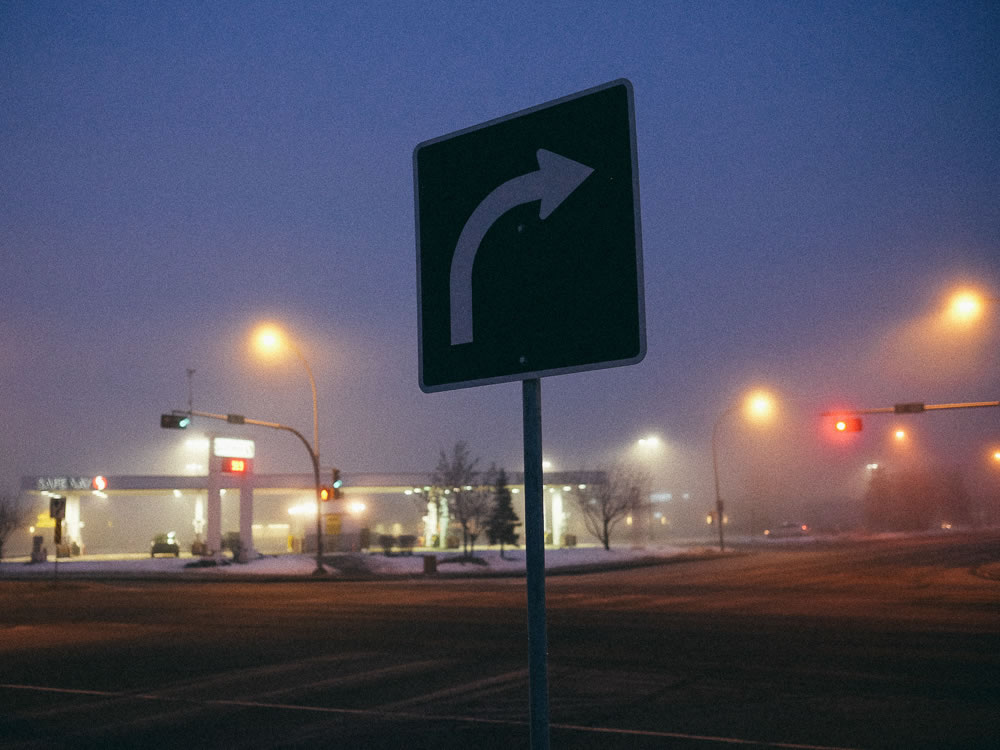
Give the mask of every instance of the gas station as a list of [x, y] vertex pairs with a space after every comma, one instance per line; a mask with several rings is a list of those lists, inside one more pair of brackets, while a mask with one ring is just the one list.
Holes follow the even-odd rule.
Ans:
[[[51, 556], [149, 554], [153, 538], [172, 533], [183, 554], [219, 559], [227, 547], [227, 539], [239, 533], [239, 560], [251, 559], [257, 554], [310, 553], [316, 550], [315, 524], [317, 503], [313, 473], [265, 474], [254, 473], [255, 447], [252, 440], [211, 436], [207, 475], [176, 475], [51, 474], [21, 477], [21, 495], [33, 508], [31, 525], [10, 539], [10, 552], [26, 554], [36, 536]], [[363, 528], [369, 531], [368, 537], [414, 535], [422, 545], [435, 534], [447, 541], [447, 518], [439, 518], [427, 505], [432, 482], [431, 473], [346, 473], [342, 498], [319, 503], [324, 550], [331, 552], [357, 551], [363, 547]], [[566, 535], [586, 535], [572, 512], [572, 493], [600, 479], [596, 472], [550, 472], [546, 474], [545, 510], [547, 533], [561, 544]], [[54, 544], [55, 519], [50, 517], [51, 498], [65, 498], [61, 545]], [[512, 473], [510, 486], [516, 512], [523, 518], [523, 489], [521, 475]]]

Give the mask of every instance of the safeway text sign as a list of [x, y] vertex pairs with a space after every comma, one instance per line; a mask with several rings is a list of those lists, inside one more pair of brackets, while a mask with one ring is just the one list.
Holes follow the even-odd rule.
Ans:
[[428, 392], [630, 364], [640, 361], [646, 350], [633, 90], [629, 81], [620, 80], [419, 144], [414, 152], [419, 323], [420, 387]]

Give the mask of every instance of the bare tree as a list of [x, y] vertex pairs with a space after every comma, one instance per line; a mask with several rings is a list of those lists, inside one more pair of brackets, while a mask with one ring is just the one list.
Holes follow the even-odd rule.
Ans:
[[27, 524], [30, 517], [31, 509], [27, 503], [22, 502], [19, 498], [0, 494], [0, 559], [3, 559], [3, 548], [6, 541], [13, 532]]
[[[450, 457], [441, 449], [438, 464], [433, 476], [433, 494], [438, 497], [442, 512], [455, 519], [463, 530], [463, 554], [470, 557], [473, 552], [475, 541], [482, 532], [491, 508], [491, 488], [482, 486], [481, 472], [477, 469], [479, 458], [472, 458], [465, 442], [456, 442]], [[496, 471], [491, 469], [488, 475]]]
[[589, 485], [585, 491], [574, 493], [575, 501], [584, 518], [584, 524], [588, 532], [600, 541], [606, 550], [610, 550], [610, 539], [615, 528], [619, 523], [635, 513], [643, 506], [644, 498], [648, 497], [649, 473], [630, 463], [618, 463], [603, 472], [605, 478], [603, 482]]

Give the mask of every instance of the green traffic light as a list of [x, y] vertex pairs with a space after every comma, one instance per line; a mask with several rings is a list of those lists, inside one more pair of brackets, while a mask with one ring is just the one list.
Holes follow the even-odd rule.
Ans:
[[186, 429], [191, 423], [191, 417], [185, 414], [161, 414], [161, 428], [170, 429]]

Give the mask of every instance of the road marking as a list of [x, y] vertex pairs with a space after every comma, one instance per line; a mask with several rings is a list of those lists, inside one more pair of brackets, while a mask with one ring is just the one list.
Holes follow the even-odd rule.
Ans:
[[414, 672], [422, 672], [441, 667], [445, 663], [440, 659], [435, 659], [398, 664], [370, 670], [334, 676], [285, 687], [273, 689], [268, 691], [254, 694], [256, 699], [268, 698], [293, 692], [301, 692], [318, 688], [325, 688], [363, 684], [378, 681], [388, 677], [397, 677]]
[[[131, 698], [137, 700], [207, 706], [221, 706], [319, 713], [386, 719], [390, 720], [447, 721], [459, 723], [504, 726], [528, 727], [528, 722], [505, 719], [493, 719], [470, 716], [443, 714], [434, 714], [374, 709], [356, 709], [279, 703], [233, 699], [194, 699], [179, 697], [170, 697], [154, 694], [62, 688], [44, 686], [0, 683], [0, 689], [119, 698]], [[690, 740], [723, 744], [778, 748], [789, 750], [860, 750], [856, 748], [788, 742], [779, 742], [651, 730], [641, 730], [556, 723], [550, 723], [550, 729], [597, 734]]]
[[406, 707], [418, 705], [457, 695], [469, 697], [474, 693], [479, 697], [504, 690], [512, 683], [520, 681], [526, 681], [528, 677], [528, 669], [523, 669], [450, 687], [431, 693], [427, 693], [408, 699], [379, 706], [378, 710], [390, 712]]
[[357, 663], [377, 656], [375, 652], [356, 652], [341, 654], [327, 654], [293, 661], [267, 665], [258, 667], [240, 668], [214, 674], [208, 677], [201, 676], [168, 685], [158, 691], [158, 695], [166, 697], [172, 693], [182, 692], [188, 694], [194, 689], [203, 693], [215, 689], [219, 689], [233, 683], [259, 683], [266, 678], [278, 678], [286, 676], [299, 679], [299, 674], [306, 670], [322, 668], [322, 667], [335, 668], [346, 663]]

